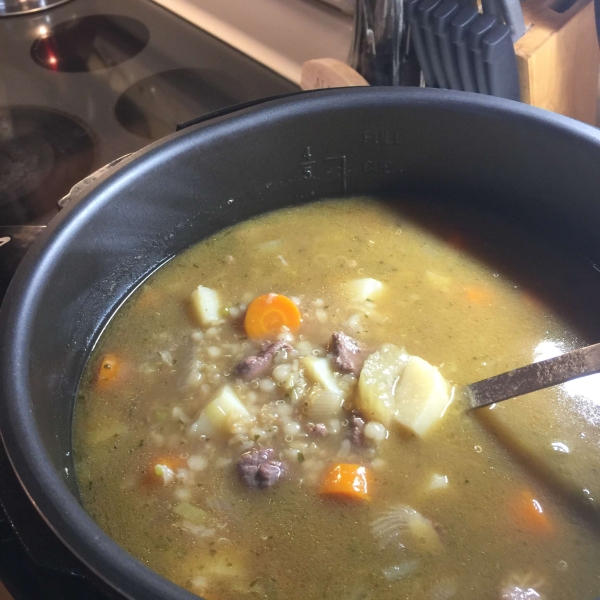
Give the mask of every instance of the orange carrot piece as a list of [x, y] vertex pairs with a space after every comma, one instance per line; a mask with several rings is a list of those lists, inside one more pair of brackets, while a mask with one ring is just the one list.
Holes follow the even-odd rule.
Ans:
[[542, 535], [552, 535], [555, 531], [554, 525], [539, 502], [530, 491], [525, 490], [517, 498], [512, 507], [512, 516], [515, 523], [521, 530]]
[[466, 288], [466, 295], [469, 303], [481, 306], [486, 305], [491, 303], [493, 299], [493, 295], [491, 291], [487, 288], [479, 286], [471, 286]]
[[108, 389], [113, 386], [118, 379], [121, 370], [121, 366], [118, 356], [112, 353], [109, 353], [104, 356], [101, 361], [96, 381], [96, 385], [97, 389]]
[[154, 473], [157, 465], [163, 465], [168, 468], [172, 471], [176, 471], [186, 466], [187, 463], [188, 462], [178, 456], [160, 456], [152, 461], [151, 467], [151, 471]]
[[540, 310], [543, 308], [543, 304], [541, 300], [535, 295], [529, 292], [523, 292], [521, 296], [523, 302], [533, 309]]
[[447, 238], [447, 241], [450, 246], [457, 250], [465, 250], [466, 244], [464, 237], [457, 231], [452, 231]]
[[149, 286], [145, 286], [136, 300], [135, 305], [137, 307], [145, 310], [158, 308], [161, 304], [163, 297], [162, 293], [154, 288]]
[[144, 473], [143, 481], [145, 485], [154, 486], [157, 484], [163, 483], [163, 477], [161, 472], [156, 468], [160, 465], [166, 467], [175, 473], [179, 469], [185, 467], [188, 462], [180, 457], [170, 456], [159, 456], [150, 460], [147, 464], [148, 465]]
[[299, 329], [302, 319], [301, 314], [295, 303], [289, 298], [283, 295], [271, 293], [259, 296], [252, 301], [249, 305], [245, 316], [244, 325], [247, 335], [253, 339], [260, 339], [277, 333], [284, 327], [293, 332]]
[[336, 464], [326, 475], [320, 489], [322, 495], [348, 499], [364, 500], [369, 500], [370, 475], [366, 467], [356, 464]]
[[186, 460], [180, 457], [176, 456], [162, 456], [157, 458], [152, 461], [152, 470], [154, 471], [155, 465], [163, 465], [175, 471], [186, 466], [187, 462]]

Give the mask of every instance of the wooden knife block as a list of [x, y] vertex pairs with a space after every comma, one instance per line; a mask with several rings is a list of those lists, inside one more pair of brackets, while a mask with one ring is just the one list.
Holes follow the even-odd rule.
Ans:
[[[523, 0], [522, 7], [528, 30], [515, 45], [522, 98], [523, 102], [595, 125], [600, 63], [600, 51], [596, 32], [593, 0]], [[334, 59], [314, 59], [303, 64], [300, 84], [303, 89], [368, 85], [364, 79], [346, 64]]]
[[524, 0], [522, 7], [528, 29], [524, 36], [515, 43], [515, 50], [518, 65], [522, 100], [529, 104], [571, 117], [590, 124], [596, 125], [596, 103], [600, 62], [600, 53], [594, 17], [593, 0]]

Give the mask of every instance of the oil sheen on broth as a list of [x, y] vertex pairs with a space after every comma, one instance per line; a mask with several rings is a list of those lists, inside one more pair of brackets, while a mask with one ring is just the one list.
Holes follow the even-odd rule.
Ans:
[[[390, 391], [394, 399], [406, 378], [408, 355], [425, 378], [425, 396], [468, 383], [598, 340], [598, 324], [592, 314], [600, 299], [598, 275], [589, 264], [494, 216], [421, 200], [388, 204], [365, 198], [319, 203], [278, 211], [230, 228], [184, 252], [152, 275], [115, 316], [92, 354], [80, 388], [74, 426], [77, 471], [84, 504], [103, 529], [131, 553], [164, 576], [210, 600], [242, 598], [363, 600], [370, 599], [593, 599], [600, 595], [600, 547], [594, 513], [599, 491], [594, 456], [598, 450], [599, 388], [596, 376], [470, 414], [459, 392], [446, 410], [434, 407], [434, 422], [422, 435], [365, 407], [360, 394]], [[270, 293], [283, 295], [281, 313], [290, 327], [265, 341], [248, 324], [245, 311], [253, 299]], [[362, 385], [367, 367], [375, 388]], [[295, 310], [302, 316], [300, 328], [293, 323]]]

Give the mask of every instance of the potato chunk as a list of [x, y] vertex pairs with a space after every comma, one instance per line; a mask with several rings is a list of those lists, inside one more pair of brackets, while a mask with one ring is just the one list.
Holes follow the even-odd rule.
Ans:
[[220, 319], [219, 312], [221, 307], [218, 295], [215, 290], [201, 285], [191, 293], [191, 303], [193, 312], [200, 325], [205, 326], [209, 326]]
[[383, 284], [382, 282], [372, 278], [364, 278], [351, 281], [346, 284], [346, 290], [353, 300], [361, 302], [368, 300], [372, 300], [383, 290]]
[[395, 401], [394, 418], [401, 424], [416, 434], [422, 436], [429, 430], [431, 426], [443, 416], [451, 400], [449, 385], [440, 373], [438, 369], [417, 356], [411, 356], [402, 375], [400, 382], [395, 391]]
[[437, 369], [419, 357], [409, 355], [403, 350], [391, 344], [386, 344], [379, 350], [371, 354], [365, 362], [359, 380], [359, 394], [357, 406], [365, 419], [378, 421], [387, 427], [394, 420], [421, 437], [437, 420], [442, 417], [451, 399], [449, 386]]
[[402, 349], [392, 344], [386, 344], [379, 350], [371, 354], [365, 362], [359, 378], [359, 396], [357, 402], [357, 406], [365, 419], [377, 421], [388, 427], [394, 415], [396, 401], [395, 394], [396, 387], [409, 359], [409, 355]]
[[302, 363], [305, 368], [308, 375], [311, 380], [321, 385], [323, 389], [337, 394], [342, 395], [342, 391], [339, 387], [335, 378], [330, 362], [327, 358], [320, 358], [312, 356], [301, 358]]
[[227, 434], [232, 425], [241, 421], [250, 420], [251, 416], [246, 408], [229, 385], [226, 385], [218, 391], [216, 395], [204, 408], [201, 412], [197, 420], [191, 426], [190, 431], [199, 435], [205, 435], [210, 436], [218, 433]]

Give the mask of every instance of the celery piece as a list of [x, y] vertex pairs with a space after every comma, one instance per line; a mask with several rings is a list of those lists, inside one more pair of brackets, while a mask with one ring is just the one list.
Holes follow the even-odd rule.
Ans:
[[188, 502], [184, 501], [172, 508], [174, 513], [188, 521], [196, 525], [202, 525], [210, 515], [207, 512], [200, 508]]

